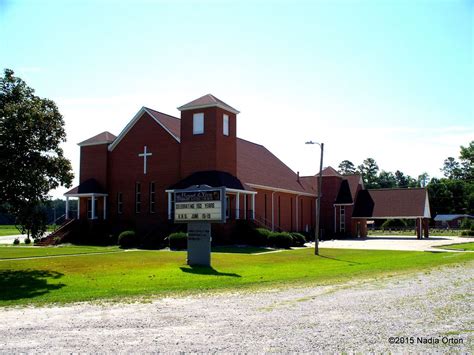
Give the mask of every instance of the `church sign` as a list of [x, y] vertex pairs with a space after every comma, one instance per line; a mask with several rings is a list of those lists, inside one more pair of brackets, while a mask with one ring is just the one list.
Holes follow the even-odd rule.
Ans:
[[175, 204], [174, 215], [174, 219], [175, 223], [187, 223], [187, 264], [193, 266], [195, 265], [206, 266], [211, 266], [211, 223], [225, 223], [226, 218], [225, 215], [226, 208], [225, 201], [225, 187], [217, 188], [194, 186], [190, 188], [174, 191], [174, 200]]
[[204, 189], [182, 190], [175, 190], [175, 213], [174, 217], [175, 223], [203, 222], [220, 223], [225, 223], [225, 188], [202, 188]]

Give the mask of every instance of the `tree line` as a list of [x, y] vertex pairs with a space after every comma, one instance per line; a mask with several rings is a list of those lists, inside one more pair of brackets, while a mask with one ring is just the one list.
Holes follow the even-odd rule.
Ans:
[[338, 167], [338, 172], [344, 175], [360, 174], [367, 189], [386, 188], [406, 188], [427, 187], [430, 200], [431, 213], [433, 217], [439, 214], [467, 214], [474, 215], [474, 141], [472, 141], [466, 146], [460, 146], [459, 160], [453, 157], [446, 158], [440, 170], [443, 174], [443, 178], [430, 177], [425, 171], [415, 178], [398, 170], [394, 172], [381, 170], [373, 158], [368, 158], [356, 167], [350, 160], [343, 160]]

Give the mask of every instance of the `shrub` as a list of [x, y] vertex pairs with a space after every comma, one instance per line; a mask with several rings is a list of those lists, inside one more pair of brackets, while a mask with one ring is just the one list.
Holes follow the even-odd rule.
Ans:
[[305, 236], [303, 234], [295, 232], [290, 233], [290, 234], [293, 240], [293, 246], [300, 247], [304, 246], [304, 245], [307, 241]]
[[31, 239], [29, 238], [25, 238], [24, 241], [24, 243], [28, 245], [29, 244], [31, 243]]
[[120, 234], [118, 238], [118, 244], [119, 244], [121, 248], [131, 248], [135, 246], [136, 246], [137, 242], [136, 237], [136, 233], [133, 231], [125, 231], [121, 233]]
[[388, 219], [382, 224], [381, 229], [384, 230], [394, 228], [406, 228], [407, 226], [406, 222], [404, 220], [400, 219]]
[[265, 228], [255, 228], [252, 233], [251, 236], [251, 241], [250, 239], [248, 243], [249, 245], [258, 246], [266, 246], [268, 243], [268, 237], [271, 233], [271, 231]]
[[14, 245], [19, 245], [20, 243], [20, 242], [19, 238], [15, 238], [13, 242]]
[[167, 238], [169, 242], [169, 245], [170, 249], [175, 250], [183, 250], [187, 249], [187, 233], [181, 232], [177, 232], [175, 233], [171, 233]]
[[275, 233], [271, 233], [268, 237], [268, 245], [274, 247], [279, 248], [283, 248], [288, 249], [292, 246], [293, 242], [293, 238], [292, 237], [289, 233], [285, 232], [273, 232]]
[[461, 236], [474, 236], [474, 231], [470, 230], [471, 231], [463, 231], [461, 234]]

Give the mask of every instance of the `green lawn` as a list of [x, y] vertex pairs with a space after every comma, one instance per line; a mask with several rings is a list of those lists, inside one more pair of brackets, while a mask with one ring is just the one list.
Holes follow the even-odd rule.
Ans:
[[[4, 236], [19, 235], [20, 233], [17, 228], [13, 225], [0, 225], [0, 236]], [[47, 227], [47, 231], [51, 231], [50, 232], [54, 231], [55, 227], [54, 225], [50, 225]]]
[[[78, 246], [66, 245], [47, 247], [21, 246], [15, 246], [4, 246], [0, 247], [0, 260], [5, 259], [27, 258], [34, 257], [41, 257], [56, 256], [76, 254], [90, 254], [97, 253], [120, 252], [124, 251], [116, 246], [112, 247], [84, 246]], [[1, 263], [0, 265], [0, 271], [2, 268]]]
[[438, 248], [455, 250], [474, 251], [474, 242], [469, 242], [471, 243], [450, 244], [451, 245], [439, 246]]
[[20, 234], [20, 233], [17, 228], [13, 225], [0, 225], [0, 236], [5, 236], [16, 235]]
[[[153, 251], [124, 251], [114, 248], [79, 247], [41, 248], [28, 248], [0, 247], [0, 297], [0, 306], [15, 305], [59, 303], [140, 296], [147, 298], [155, 295], [184, 294], [217, 290], [230, 290], [308, 284], [317, 285], [364, 278], [374, 278], [421, 270], [436, 266], [474, 261], [474, 253], [443, 253], [321, 249], [321, 256], [316, 257], [312, 248], [263, 254], [236, 253], [233, 248], [229, 254], [224, 248], [212, 255], [213, 268], [190, 267], [185, 264], [187, 252]], [[109, 254], [53, 257], [46, 256], [61, 253], [77, 254], [88, 250], [93, 253], [104, 251]], [[45, 256], [35, 259], [4, 259], [16, 257], [34, 256]]]

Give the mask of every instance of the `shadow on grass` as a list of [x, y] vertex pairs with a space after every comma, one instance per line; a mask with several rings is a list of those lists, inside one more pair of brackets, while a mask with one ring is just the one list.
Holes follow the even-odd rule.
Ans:
[[264, 252], [266, 252], [272, 250], [264, 247], [255, 247], [247, 246], [243, 247], [231, 246], [218, 246], [216, 247], [212, 247], [212, 252], [215, 253], [226, 253], [247, 254], [256, 254]]
[[360, 265], [363, 264], [358, 262], [346, 260], [334, 258], [332, 257], [326, 256], [319, 254], [319, 257], [332, 260], [343, 262], [347, 263], [351, 265]]
[[0, 301], [14, 300], [37, 297], [61, 288], [65, 286], [65, 284], [49, 284], [48, 279], [60, 279], [64, 274], [55, 271], [33, 270], [26, 269], [28, 270], [6, 270], [0, 271]]
[[234, 273], [226, 273], [220, 272], [216, 270], [212, 267], [202, 266], [189, 266], [187, 267], [180, 267], [181, 271], [187, 273], [203, 275], [219, 276], [238, 277], [242, 277], [238, 274]]

